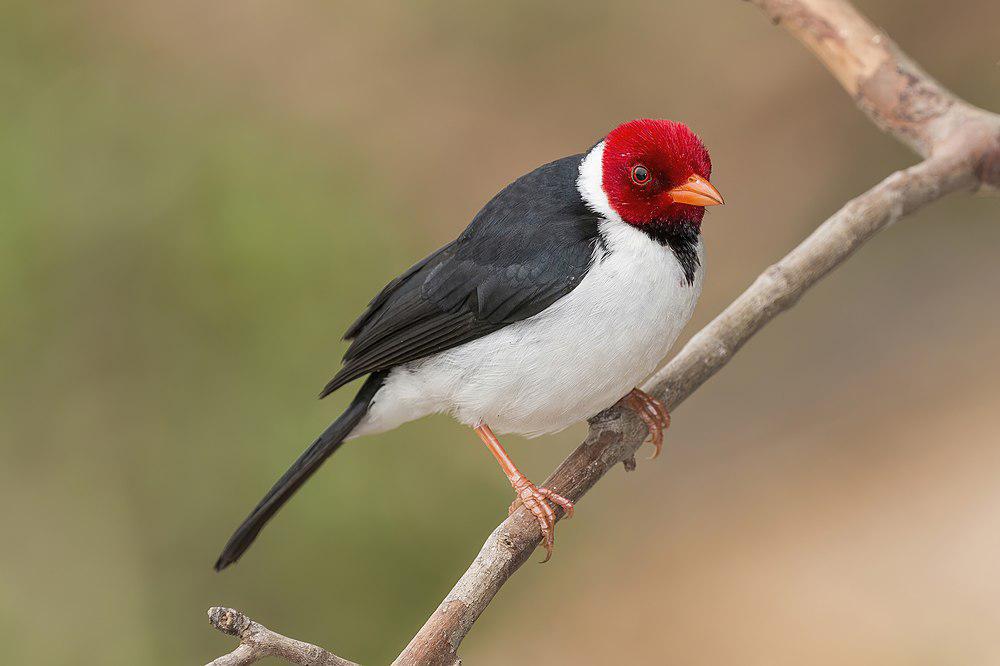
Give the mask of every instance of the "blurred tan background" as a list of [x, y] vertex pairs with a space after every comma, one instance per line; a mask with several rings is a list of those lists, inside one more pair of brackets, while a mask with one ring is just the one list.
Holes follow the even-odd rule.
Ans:
[[[210, 569], [221, 545], [263, 492], [350, 398], [349, 389], [320, 404], [313, 397], [338, 366], [343, 329], [383, 282], [457, 233], [494, 191], [538, 164], [585, 149], [623, 119], [655, 115], [689, 122], [707, 141], [728, 206], [706, 218], [709, 278], [691, 330], [709, 320], [752, 280], [848, 198], [916, 158], [869, 123], [807, 52], [742, 2], [367, 3], [244, 1], [38, 3], [16, 0], [0, 4], [0, 662], [8, 664], [201, 664], [233, 647], [205, 622], [208, 605], [236, 605], [270, 626], [367, 664], [388, 663], [430, 613], [503, 514], [510, 489], [473, 433], [441, 417], [347, 445], [267, 529], [242, 562], [220, 575]], [[555, 664], [1000, 664], [1000, 223], [997, 200], [953, 197], [889, 229], [766, 330], [676, 413], [664, 456], [629, 475], [617, 470], [580, 503], [577, 520], [560, 525], [554, 561], [528, 565], [504, 590], [463, 646], [468, 664], [508, 664], [517, 658]], [[860, 6], [935, 76], [973, 103], [1000, 110], [1000, 2], [961, 0], [949, 4], [872, 0]], [[509, 443], [523, 470], [540, 480], [583, 436], [581, 425], [559, 436]]]

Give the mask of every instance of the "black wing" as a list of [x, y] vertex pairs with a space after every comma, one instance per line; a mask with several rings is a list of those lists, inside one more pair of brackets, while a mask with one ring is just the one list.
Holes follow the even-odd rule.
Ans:
[[344, 335], [353, 341], [344, 357], [344, 366], [322, 391], [321, 398], [358, 377], [440, 352], [477, 338], [538, 313], [573, 290], [587, 272], [600, 239], [598, 228], [600, 217], [586, 207], [575, 186], [582, 154], [553, 162], [523, 176], [499, 193], [480, 211], [459, 238], [434, 253], [388, 284]]

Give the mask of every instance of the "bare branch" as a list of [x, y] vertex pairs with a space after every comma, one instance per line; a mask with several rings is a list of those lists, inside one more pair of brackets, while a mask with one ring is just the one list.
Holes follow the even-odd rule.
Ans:
[[969, 104], [953, 95], [906, 56], [891, 39], [844, 0], [748, 0], [764, 11], [774, 24], [780, 25], [811, 50], [823, 63], [875, 124], [908, 145], [925, 158], [947, 151], [964, 154], [972, 162], [971, 169], [983, 184], [1000, 188], [1000, 137], [997, 133], [997, 116]]
[[[957, 99], [913, 64], [889, 39], [843, 0], [752, 0], [815, 52], [874, 122], [929, 159], [893, 175], [844, 206], [783, 259], [766, 270], [740, 297], [698, 334], [646, 386], [672, 410], [715, 373], [764, 325], [797, 302], [804, 292], [838, 266], [873, 235], [905, 215], [949, 193], [988, 186], [1000, 188], [1000, 118]], [[457, 650], [462, 640], [508, 578], [525, 562], [541, 538], [537, 523], [520, 509], [494, 530], [467, 571], [396, 660], [395, 665], [435, 664], [458, 664]], [[638, 418], [616, 405], [591, 419], [588, 437], [543, 484], [576, 502], [608, 471], [620, 462], [630, 467], [645, 435]]]
[[223, 607], [211, 607], [208, 612], [211, 624], [220, 631], [240, 638], [240, 644], [235, 650], [212, 661], [208, 666], [245, 666], [256, 662], [266, 657], [277, 657], [290, 663], [305, 666], [359, 666], [355, 663], [341, 658], [317, 646], [290, 638], [277, 633], [252, 620], [240, 611]]
[[[766, 270], [739, 298], [699, 333], [678, 354], [644, 389], [662, 400], [672, 410], [727, 363], [758, 330], [777, 315], [791, 307], [806, 290], [849, 257], [856, 248], [899, 217], [951, 191], [972, 185], [973, 179], [968, 175], [953, 177], [959, 173], [951, 163], [929, 161], [894, 174], [841, 209], [787, 256]], [[508, 578], [525, 562], [540, 538], [537, 522], [520, 509], [506, 520], [490, 535], [474, 562], [394, 664], [454, 664], [460, 642]], [[616, 463], [632, 461], [646, 434], [638, 417], [616, 406], [591, 419], [588, 437], [543, 484], [576, 502]]]
[[[958, 99], [909, 60], [889, 38], [859, 14], [847, 0], [749, 0], [812, 50], [878, 126], [912, 147], [926, 161], [893, 174], [837, 211], [789, 254], [763, 272], [745, 292], [686, 344], [676, 357], [649, 381], [645, 389], [673, 409], [720, 369], [759, 330], [780, 313], [792, 307], [806, 291], [843, 262], [874, 235], [902, 217], [956, 190], [1000, 191], [1000, 117]], [[489, 536], [475, 560], [393, 664], [411, 666], [457, 666], [459, 645], [502, 586], [528, 558], [541, 539], [537, 522], [522, 508], [506, 519]], [[588, 437], [543, 484], [576, 502], [618, 462], [633, 469], [636, 452], [646, 434], [638, 417], [616, 405], [591, 418]], [[241, 647], [212, 664], [249, 664], [269, 654], [297, 664], [351, 664], [317, 647], [275, 634], [234, 610], [214, 608], [209, 613], [216, 628], [241, 637]]]

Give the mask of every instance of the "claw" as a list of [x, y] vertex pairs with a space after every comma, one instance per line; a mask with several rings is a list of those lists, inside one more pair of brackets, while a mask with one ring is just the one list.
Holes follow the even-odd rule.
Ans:
[[537, 487], [526, 478], [522, 476], [512, 483], [518, 498], [510, 506], [510, 514], [521, 505], [528, 509], [538, 522], [542, 536], [542, 544], [546, 551], [546, 556], [542, 563], [549, 561], [553, 552], [556, 515], [549, 502], [557, 505], [563, 509], [567, 518], [572, 517], [574, 509], [573, 502], [555, 492], [543, 487]]
[[538, 490], [542, 496], [559, 506], [564, 510], [565, 518], [570, 520], [574, 515], [575, 506], [572, 501], [545, 487], [539, 487]]
[[636, 388], [627, 395], [624, 400], [624, 405], [636, 413], [645, 424], [649, 433], [650, 440], [655, 448], [650, 460], [657, 458], [661, 454], [663, 443], [663, 431], [670, 426], [670, 415], [663, 403], [657, 399]]
[[488, 425], [482, 423], [474, 429], [493, 454], [501, 466], [515, 492], [515, 499], [508, 508], [509, 516], [521, 506], [528, 509], [538, 523], [541, 531], [541, 542], [547, 553], [543, 563], [551, 558], [554, 545], [554, 531], [557, 518], [554, 510], [548, 502], [558, 506], [564, 511], [566, 518], [572, 518], [574, 511], [574, 505], [572, 501], [544, 487], [538, 487], [519, 472]]

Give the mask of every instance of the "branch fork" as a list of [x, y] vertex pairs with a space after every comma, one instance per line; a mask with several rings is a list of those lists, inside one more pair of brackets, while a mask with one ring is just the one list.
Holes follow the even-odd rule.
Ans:
[[[751, 337], [875, 235], [904, 216], [940, 198], [957, 191], [997, 194], [1000, 190], [1000, 116], [971, 105], [953, 95], [910, 60], [886, 34], [874, 26], [846, 0], [748, 0], [815, 53], [872, 121], [923, 157], [924, 161], [891, 175], [838, 210], [786, 256], [760, 274], [751, 286], [700, 332], [643, 388], [671, 411], [727, 363]], [[461, 663], [457, 652], [462, 641], [502, 586], [528, 558], [542, 537], [537, 523], [525, 509], [516, 510], [493, 531], [465, 573], [394, 662], [398, 666], [454, 666]], [[611, 468], [622, 462], [627, 470], [635, 468], [635, 454], [648, 432], [639, 417], [617, 405], [590, 418], [588, 436], [543, 484], [576, 503]], [[235, 651], [211, 663], [217, 666], [250, 664], [265, 656], [276, 656], [295, 664], [346, 666], [353, 664], [316, 646], [278, 635], [233, 609], [213, 608], [209, 614], [215, 627], [242, 639]]]

